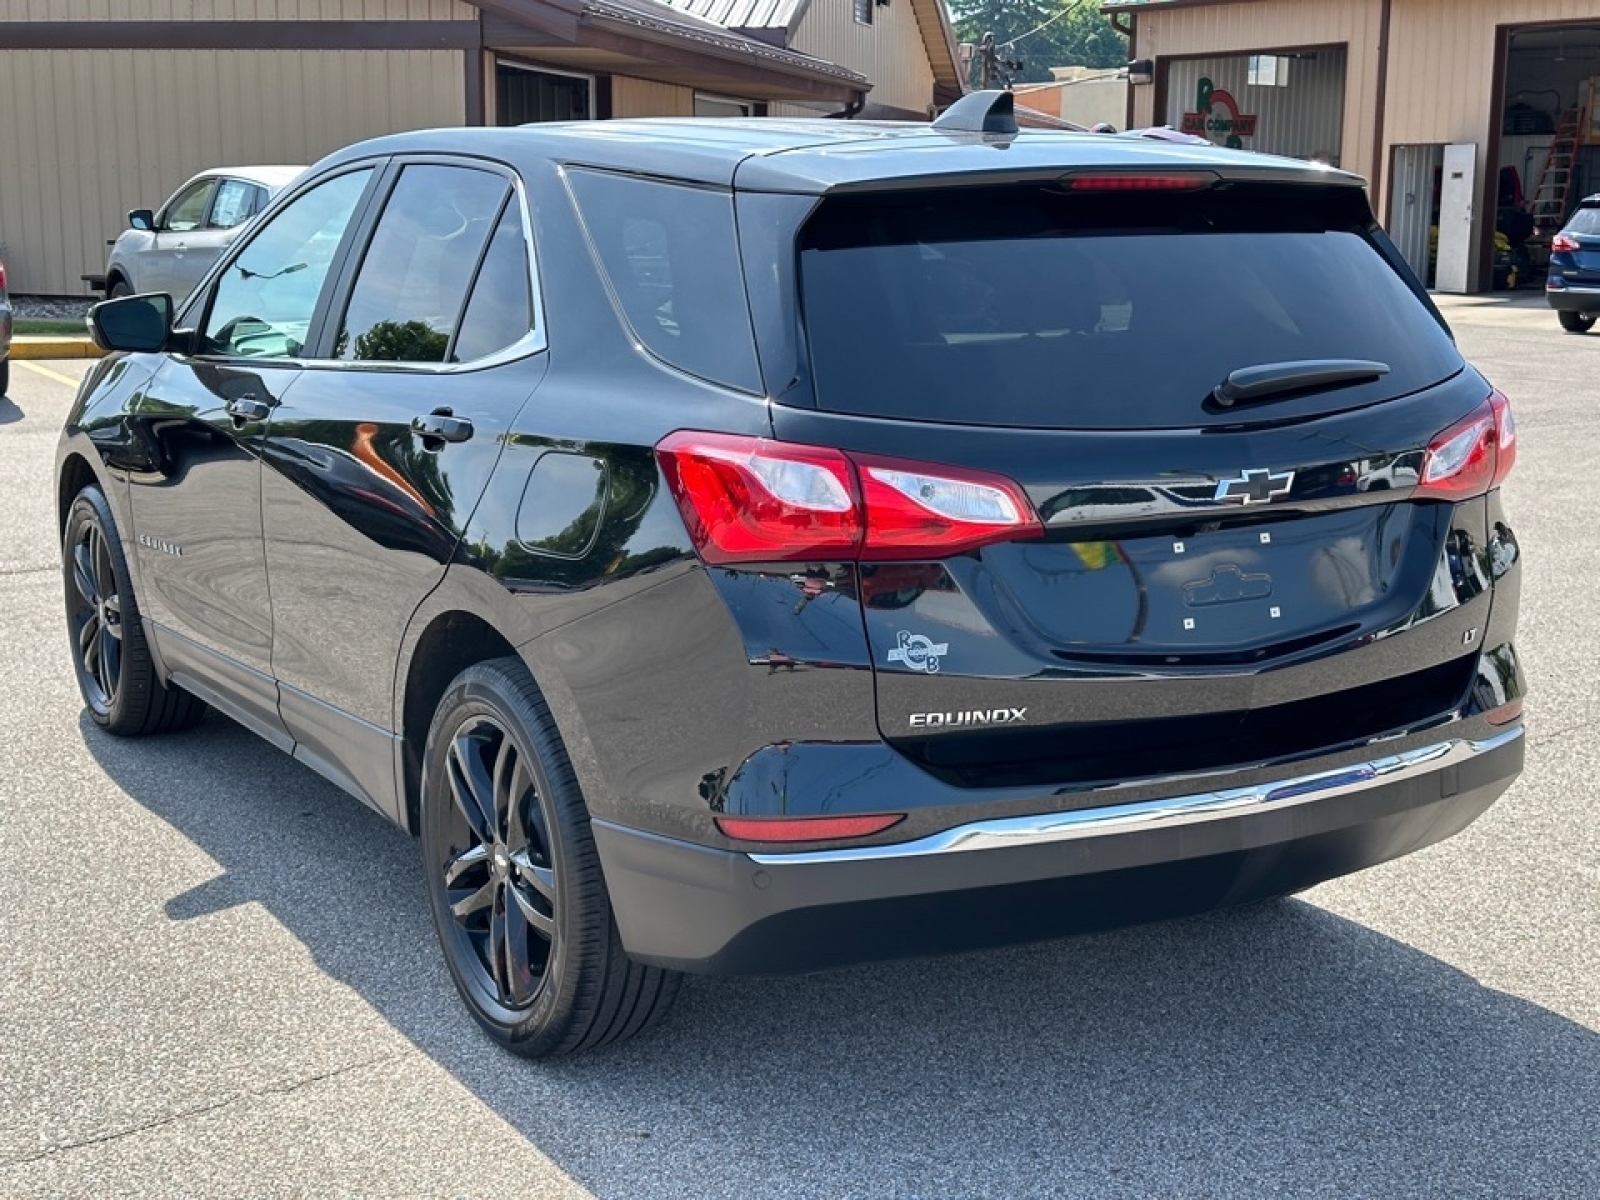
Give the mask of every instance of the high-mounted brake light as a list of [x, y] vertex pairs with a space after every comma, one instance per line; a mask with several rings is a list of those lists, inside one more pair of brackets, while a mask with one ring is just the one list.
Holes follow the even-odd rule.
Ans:
[[955, 467], [937, 466], [737, 435], [677, 432], [655, 448], [667, 482], [702, 560], [714, 566], [733, 562], [850, 560], [879, 561], [940, 558], [996, 542], [1043, 535], [1043, 526], [1021, 488], [1010, 479]]
[[1580, 248], [1579, 243], [1572, 237], [1564, 233], [1559, 233], [1552, 238], [1550, 246], [1551, 252], [1577, 252]]
[[1484, 494], [1500, 484], [1509, 473], [1517, 455], [1515, 422], [1507, 398], [1496, 390], [1471, 416], [1439, 433], [1428, 446], [1416, 494], [1420, 497], [1463, 498]]
[[733, 839], [760, 842], [808, 842], [863, 837], [886, 830], [904, 819], [904, 814], [877, 814], [864, 816], [831, 816], [796, 818], [750, 818], [716, 817], [715, 822], [724, 835]]
[[1160, 174], [1159, 173], [1103, 173], [1074, 175], [1064, 180], [1067, 190], [1082, 192], [1128, 191], [1175, 191], [1198, 190], [1211, 186], [1218, 180], [1214, 174], [1199, 172]]

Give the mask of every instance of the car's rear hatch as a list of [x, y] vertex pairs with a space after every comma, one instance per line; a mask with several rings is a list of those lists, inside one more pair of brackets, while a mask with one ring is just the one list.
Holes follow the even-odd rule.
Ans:
[[[1481, 495], [1492, 484], [1494, 421], [1481, 430], [1490, 389], [1464, 362], [1411, 280], [1403, 277], [1354, 188], [1276, 184], [1228, 185], [1176, 173], [1073, 187], [1068, 180], [940, 193], [891, 192], [825, 199], [800, 235], [800, 276], [812, 383], [772, 411], [779, 441], [838, 447], [852, 455], [866, 494], [867, 539], [859, 583], [876, 680], [880, 732], [909, 756], [954, 782], [1093, 784], [1305, 755], [1427, 722], [1455, 710], [1468, 691], [1489, 602]], [[874, 554], [872, 487], [986, 511], [975, 549]], [[1009, 479], [1026, 495], [1013, 525], [983, 506], [982, 488], [1004, 494]], [[1435, 459], [1462, 429], [1474, 462], [1446, 475]], [[1265, 382], [1235, 372], [1266, 365]]]
[[1600, 281], [1600, 204], [1584, 204], [1573, 213], [1562, 234], [1575, 249], [1568, 250], [1573, 264], [1562, 273], [1569, 281], [1586, 283]]

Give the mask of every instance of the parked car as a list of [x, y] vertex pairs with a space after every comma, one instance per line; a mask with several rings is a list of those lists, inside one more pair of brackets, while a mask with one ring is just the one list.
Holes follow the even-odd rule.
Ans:
[[[1521, 564], [1499, 491], [1517, 451], [1508, 401], [1462, 360], [1437, 311], [1373, 218], [1359, 177], [1265, 156], [1130, 137], [1015, 130], [1009, 93], [967, 97], [929, 125], [668, 120], [418, 132], [362, 143], [327, 158], [276, 200], [181, 307], [158, 295], [102, 302], [91, 317], [108, 356], [84, 383], [59, 445], [58, 481], [70, 650], [91, 720], [119, 736], [181, 729], [213, 705], [419, 836], [433, 920], [466, 1008], [499, 1043], [531, 1057], [593, 1047], [657, 1021], [683, 972], [778, 972], [1060, 935], [1278, 896], [1439, 842], [1474, 821], [1521, 770], [1523, 673], [1514, 646]], [[1388, 467], [1386, 490], [1359, 487], [1360, 473]]]
[[13, 311], [10, 303], [4, 262], [0, 259], [0, 396], [6, 395], [9, 387], [10, 363], [10, 350], [13, 332]]
[[1562, 328], [1570, 333], [1587, 333], [1600, 315], [1600, 193], [1584, 198], [1568, 220], [1563, 230], [1552, 239], [1546, 290], [1548, 301], [1557, 312]]
[[210, 169], [190, 179], [156, 212], [139, 208], [128, 213], [129, 227], [112, 244], [106, 267], [105, 286], [107, 297], [166, 292], [182, 300], [254, 215], [259, 212], [273, 196], [305, 169], [294, 165]]

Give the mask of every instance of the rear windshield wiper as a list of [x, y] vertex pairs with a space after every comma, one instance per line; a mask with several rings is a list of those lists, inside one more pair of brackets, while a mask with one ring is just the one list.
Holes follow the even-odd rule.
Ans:
[[1324, 359], [1262, 364], [1235, 370], [1213, 390], [1209, 398], [1219, 407], [1228, 408], [1235, 405], [1265, 401], [1302, 393], [1339, 387], [1375, 380], [1391, 372], [1388, 364], [1375, 361], [1347, 359]]

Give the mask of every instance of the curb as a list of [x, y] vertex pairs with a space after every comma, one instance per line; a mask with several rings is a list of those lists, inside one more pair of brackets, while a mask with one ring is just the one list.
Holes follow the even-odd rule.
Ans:
[[19, 360], [54, 360], [100, 358], [106, 353], [87, 337], [45, 336], [19, 336], [14, 338], [10, 346], [9, 357]]

